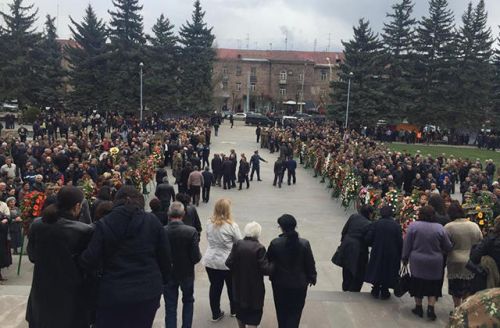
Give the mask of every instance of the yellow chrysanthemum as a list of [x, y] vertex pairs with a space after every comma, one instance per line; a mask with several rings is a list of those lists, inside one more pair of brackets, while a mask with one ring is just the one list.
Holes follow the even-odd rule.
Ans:
[[480, 205], [479, 207], [478, 205], [475, 209], [478, 211], [482, 210], [481, 209]]
[[119, 152], [119, 148], [117, 147], [112, 147], [110, 150], [111, 155], [117, 155]]
[[478, 213], [478, 218], [481, 219], [483, 218], [483, 213], [481, 212]]
[[484, 220], [480, 220], [479, 223], [480, 226], [483, 226], [484, 224]]

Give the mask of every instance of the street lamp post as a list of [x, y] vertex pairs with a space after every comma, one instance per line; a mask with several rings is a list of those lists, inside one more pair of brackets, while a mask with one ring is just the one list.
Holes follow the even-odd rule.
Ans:
[[354, 75], [353, 72], [351, 72], [349, 73], [348, 86], [347, 103], [346, 113], [345, 124], [345, 129], [347, 129], [348, 125], [349, 108], [350, 102], [350, 94], [351, 84], [351, 80]]
[[140, 65], [140, 122], [142, 125], [143, 117], [143, 66], [144, 66], [143, 62], [140, 62], [139, 67]]
[[299, 111], [301, 115], [303, 112], [304, 94], [304, 89], [305, 75], [307, 63], [305, 63], [304, 66], [302, 76], [302, 81], [300, 99], [300, 107], [299, 105], [300, 110]]

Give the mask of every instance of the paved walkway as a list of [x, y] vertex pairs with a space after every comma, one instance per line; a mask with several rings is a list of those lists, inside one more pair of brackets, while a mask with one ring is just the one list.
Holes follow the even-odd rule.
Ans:
[[[448, 314], [452, 307], [451, 299], [447, 296], [437, 304], [437, 313], [439, 321], [431, 323], [413, 317], [410, 311], [414, 303], [407, 295], [401, 299], [393, 298], [388, 301], [373, 300], [368, 293], [370, 286], [365, 286], [362, 294], [341, 293], [341, 270], [330, 262], [331, 257], [339, 242], [341, 230], [348, 215], [330, 195], [325, 185], [313, 178], [311, 172], [300, 168], [297, 173], [297, 186], [284, 185], [281, 190], [272, 186], [274, 155], [263, 149], [260, 155], [270, 163], [260, 165], [263, 182], [252, 182], [250, 189], [226, 191], [213, 187], [210, 204], [201, 204], [198, 210], [203, 221], [211, 215], [215, 199], [226, 197], [232, 200], [234, 216], [241, 229], [252, 220], [258, 221], [263, 227], [261, 241], [265, 246], [280, 233], [276, 221], [279, 216], [285, 213], [293, 214], [297, 218], [300, 235], [310, 240], [317, 264], [318, 284], [309, 290], [306, 306], [304, 310], [301, 328], [360, 327], [388, 328], [395, 327], [444, 327], [447, 321]], [[9, 280], [6, 285], [0, 287], [0, 328], [23, 328], [27, 326], [23, 319], [33, 266], [26, 262], [23, 266], [21, 277], [16, 277], [14, 265], [4, 273]], [[255, 128], [245, 127], [241, 122], [237, 122], [233, 130], [225, 123], [220, 130], [219, 137], [215, 138], [210, 152], [228, 152], [234, 148], [238, 154], [244, 152], [248, 159], [257, 147], [255, 140]], [[227, 317], [217, 324], [209, 323], [210, 313], [208, 298], [208, 279], [203, 267], [198, 264], [196, 271], [194, 328], [215, 327], [222, 328], [237, 327], [235, 319]], [[261, 327], [277, 327], [270, 285], [266, 278], [266, 288], [267, 292], [263, 319]], [[155, 327], [163, 327], [164, 312], [162, 307], [155, 321]], [[227, 299], [224, 293], [222, 306], [224, 311], [229, 312]], [[201, 242], [202, 253], [206, 248], [206, 239], [203, 234]]]

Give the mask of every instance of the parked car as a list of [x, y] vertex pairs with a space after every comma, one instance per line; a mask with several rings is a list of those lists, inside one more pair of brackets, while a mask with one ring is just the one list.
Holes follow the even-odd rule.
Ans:
[[244, 121], [246, 119], [247, 115], [246, 113], [237, 113], [233, 115], [233, 119], [235, 120], [239, 120]]
[[222, 116], [224, 119], [228, 119], [232, 112], [229, 110], [225, 110], [227, 111], [222, 111]]
[[245, 120], [245, 124], [250, 125], [254, 125], [267, 126], [271, 127], [274, 126], [274, 121], [263, 115], [258, 113], [254, 113], [252, 114], [248, 113]]

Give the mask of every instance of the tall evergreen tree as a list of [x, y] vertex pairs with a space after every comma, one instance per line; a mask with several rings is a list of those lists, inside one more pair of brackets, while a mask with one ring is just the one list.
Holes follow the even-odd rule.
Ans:
[[180, 89], [182, 93], [182, 103], [181, 105], [184, 110], [203, 111], [211, 110], [213, 86], [212, 81], [212, 69], [216, 54], [213, 45], [215, 38], [212, 32], [212, 28], [208, 28], [204, 18], [205, 14], [202, 10], [200, 1], [196, 0], [194, 4], [194, 9], [191, 22], [187, 22], [180, 29], [181, 58], [180, 65], [181, 69], [180, 76]]
[[34, 10], [34, 5], [24, 5], [23, 0], [14, 0], [9, 6], [9, 12], [0, 12], [4, 20], [3, 33], [3, 39], [5, 47], [2, 47], [3, 58], [3, 62], [0, 68], [0, 99], [17, 99], [21, 109], [25, 104], [34, 103], [36, 99], [35, 95], [32, 91], [37, 88], [34, 70], [35, 61], [33, 55], [33, 51], [39, 43], [40, 39], [40, 34], [35, 32], [34, 25], [37, 19], [38, 10]]
[[354, 39], [347, 42], [342, 42], [344, 46], [345, 61], [341, 65], [339, 75], [339, 81], [332, 83], [333, 91], [333, 105], [330, 112], [335, 119], [344, 121], [347, 100], [348, 82], [352, 71], [349, 117], [349, 126], [360, 124], [371, 124], [384, 116], [384, 109], [382, 87], [383, 89], [382, 74], [382, 44], [379, 40], [377, 35], [371, 29], [368, 21], [361, 19], [358, 26], [353, 28], [354, 32]]
[[105, 24], [102, 19], [98, 19], [91, 5], [86, 8], [86, 14], [81, 23], [77, 23], [70, 17], [71, 24], [70, 29], [76, 45], [68, 46], [65, 50], [71, 69], [69, 73], [71, 83], [73, 90], [70, 95], [70, 102], [74, 108], [81, 110], [94, 109], [103, 110], [109, 104], [107, 101], [108, 94], [107, 89], [108, 86], [107, 81], [108, 76], [107, 67], [108, 54], [106, 42], [107, 38], [107, 29]]
[[415, 99], [416, 109], [411, 112], [409, 116], [410, 121], [421, 124], [434, 123], [446, 126], [449, 119], [455, 110], [454, 105], [453, 80], [456, 55], [456, 36], [454, 32], [454, 13], [448, 8], [448, 0], [430, 0], [429, 16], [422, 18], [417, 29], [418, 36], [416, 44], [417, 55], [416, 68], [416, 78], [415, 89], [419, 91]]
[[492, 80], [493, 71], [490, 63], [493, 53], [492, 46], [493, 42], [491, 29], [487, 25], [487, 15], [484, 1], [480, 0], [475, 9], [470, 2], [462, 18], [463, 24], [459, 30], [458, 45], [458, 57], [456, 71], [457, 78], [455, 115], [451, 117], [449, 123], [451, 127], [467, 126], [472, 127], [480, 127], [488, 115], [489, 105], [491, 104]]
[[408, 117], [409, 113], [414, 109], [414, 102], [415, 92], [413, 88], [415, 73], [414, 66], [415, 54], [413, 49], [415, 40], [415, 27], [416, 21], [412, 16], [413, 9], [414, 5], [412, 0], [400, 0], [402, 1], [392, 6], [393, 11], [386, 16], [391, 19], [389, 23], [384, 24], [383, 33], [383, 38], [385, 50], [385, 65], [386, 69], [385, 73], [386, 79], [384, 86], [384, 91], [387, 109], [387, 118], [399, 122]]
[[36, 75], [38, 87], [35, 92], [37, 97], [36, 101], [39, 105], [55, 107], [63, 100], [63, 80], [65, 73], [62, 67], [62, 50], [60, 45], [57, 40], [57, 33], [55, 25], [55, 18], [46, 15], [45, 30], [39, 47], [35, 50], [37, 69], [38, 74]]
[[162, 13], [152, 29], [154, 35], [148, 37], [149, 45], [147, 52], [147, 62], [150, 67], [145, 82], [145, 96], [146, 102], [151, 109], [155, 111], [159, 111], [172, 110], [177, 108], [178, 91], [177, 79], [178, 75], [178, 68], [177, 61], [179, 58], [177, 39], [173, 31], [174, 27], [166, 17]]
[[[138, 0], [113, 0], [116, 11], [109, 11], [111, 18], [110, 25], [111, 53], [109, 64], [109, 98], [111, 105], [117, 109], [129, 111], [137, 111], [139, 107], [140, 87], [139, 76], [139, 65], [144, 59], [143, 54], [146, 41], [143, 31], [143, 18], [140, 13], [143, 7], [140, 5]], [[150, 64], [144, 63], [147, 72]]]
[[[500, 126], [500, 48], [496, 48], [493, 61], [493, 72], [492, 77], [493, 81], [492, 86], [492, 94], [491, 109], [490, 113], [494, 126]], [[500, 34], [497, 39], [497, 43], [500, 44]]]

